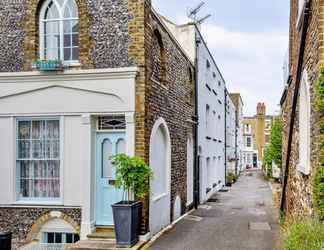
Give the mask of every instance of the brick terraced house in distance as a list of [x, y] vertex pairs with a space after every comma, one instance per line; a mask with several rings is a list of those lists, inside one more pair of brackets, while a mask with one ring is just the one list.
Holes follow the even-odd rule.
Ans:
[[324, 49], [323, 45], [324, 39], [324, 2], [312, 0], [290, 0], [290, 24], [289, 57], [287, 69], [289, 75], [281, 100], [283, 123], [284, 123], [283, 146], [283, 169], [284, 173], [283, 190], [281, 204], [281, 209], [286, 215], [309, 216], [314, 215], [313, 192], [313, 178], [319, 165], [319, 159], [321, 156], [319, 139], [320, 137], [320, 130], [319, 123], [321, 114], [315, 109], [315, 87], [320, 75], [320, 67], [324, 62]]
[[152, 8], [150, 0], [106, 1], [78, 0], [24, 0], [20, 1], [2, 0], [0, 4], [0, 90], [0, 156], [1, 162], [0, 191], [0, 231], [13, 231], [13, 249], [34, 242], [33, 247], [55, 243], [61, 248], [80, 239], [85, 239], [99, 227], [113, 226], [111, 204], [122, 199], [120, 192], [113, 187], [114, 173], [108, 156], [121, 152], [142, 157], [152, 166], [155, 176], [150, 183], [151, 192], [143, 207], [142, 235], [154, 235], [188, 210], [193, 200], [193, 157], [195, 104], [194, 69], [193, 64]]

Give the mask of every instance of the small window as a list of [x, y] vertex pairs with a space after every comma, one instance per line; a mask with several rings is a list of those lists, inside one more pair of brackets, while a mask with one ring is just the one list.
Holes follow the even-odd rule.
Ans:
[[74, 0], [68, 0], [64, 1], [60, 0], [51, 0], [49, 1], [45, 1], [40, 13], [40, 57], [44, 60], [58, 60], [70, 63], [78, 62], [79, 58], [79, 26], [78, 9]]
[[206, 62], [206, 66], [208, 70], [211, 66], [211, 65], [208, 59]]
[[[43, 234], [43, 238], [42, 243], [45, 244], [56, 244], [57, 247], [61, 247], [60, 245], [61, 243], [63, 248], [63, 244], [72, 244], [78, 242], [80, 239], [78, 234], [70, 233], [52, 232], [44, 232]], [[57, 249], [62, 249], [60, 248], [54, 248]]]
[[252, 138], [251, 137], [247, 137], [246, 140], [246, 145], [247, 147], [251, 147], [252, 145]]

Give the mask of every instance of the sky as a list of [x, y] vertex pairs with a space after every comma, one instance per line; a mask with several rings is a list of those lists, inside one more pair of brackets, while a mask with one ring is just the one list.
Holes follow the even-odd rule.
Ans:
[[[240, 92], [244, 103], [244, 115], [254, 115], [256, 112], [256, 106], [258, 102], [264, 102], [267, 106], [267, 114], [273, 114], [280, 109], [279, 104], [284, 85], [283, 80], [283, 64], [288, 47], [289, 19], [289, 0], [205, 0], [205, 5], [199, 14], [202, 17], [208, 14], [213, 15], [202, 26], [202, 32], [221, 72], [225, 79], [229, 92]], [[178, 24], [185, 24], [188, 20], [187, 15], [187, 9], [197, 6], [201, 1], [199, 0], [152, 0], [154, 8], [161, 14], [167, 17]]]

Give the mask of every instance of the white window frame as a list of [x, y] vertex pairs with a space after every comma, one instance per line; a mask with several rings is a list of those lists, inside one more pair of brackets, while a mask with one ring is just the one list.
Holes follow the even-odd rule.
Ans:
[[301, 81], [300, 85], [299, 108], [299, 159], [297, 167], [298, 171], [299, 171], [306, 175], [310, 175], [311, 155], [311, 108], [310, 91], [310, 87], [308, 79], [308, 75], [306, 70], [304, 70]]
[[[73, 60], [65, 61], [64, 58], [64, 29], [63, 25], [65, 20], [63, 11], [64, 11], [66, 3], [70, 0], [65, 0], [64, 5], [63, 3], [62, 9], [59, 5], [56, 0], [46, 0], [42, 5], [40, 12], [39, 19], [39, 51], [40, 59], [43, 60], [45, 59], [44, 50], [44, 25], [43, 25], [46, 21], [44, 18], [45, 12], [49, 4], [49, 3], [53, 1], [59, 13], [60, 17], [61, 18], [55, 19], [50, 20], [53, 21], [59, 21], [60, 44], [60, 57], [62, 58], [58, 59], [65, 65], [70, 66], [79, 66], [80, 64], [79, 60]], [[70, 18], [68, 19], [72, 21], [74, 20], [79, 21], [79, 30], [78, 34], [80, 38], [80, 21], [79, 16], [76, 18]], [[80, 43], [78, 43], [79, 51], [80, 54]]]
[[[47, 116], [32, 117], [17, 117], [15, 123], [15, 134], [14, 138], [15, 152], [14, 163], [15, 173], [14, 177], [15, 189], [15, 198], [16, 202], [13, 204], [22, 205], [59, 205], [59, 206], [63, 205], [64, 195], [64, 164], [64, 116], [55, 116], [51, 117]], [[59, 134], [60, 146], [60, 158], [59, 156], [60, 164], [60, 197], [56, 198], [37, 198], [33, 197], [27, 198], [28, 197], [21, 198], [19, 194], [20, 190], [20, 185], [18, 185], [18, 177], [20, 181], [20, 173], [17, 169], [18, 146], [17, 142], [18, 132], [18, 121], [32, 121], [34, 120], [58, 120], [59, 122], [60, 136]]]

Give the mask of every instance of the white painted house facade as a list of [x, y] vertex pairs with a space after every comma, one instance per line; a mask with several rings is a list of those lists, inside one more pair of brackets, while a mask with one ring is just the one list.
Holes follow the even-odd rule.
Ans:
[[225, 81], [208, 47], [197, 26], [193, 24], [181, 25], [177, 26], [168, 20], [164, 18], [165, 23], [189, 56], [192, 62], [196, 63], [196, 71], [197, 93], [197, 101], [199, 118], [198, 133], [199, 176], [200, 202], [204, 203], [217, 191], [221, 189], [225, 184], [225, 90], [226, 86]]
[[236, 132], [237, 128], [236, 115], [236, 108], [227, 90], [226, 91], [226, 144], [226, 168], [227, 174], [230, 173], [237, 174], [237, 155], [236, 157], [237, 151], [237, 146], [236, 144], [237, 140], [237, 136]]
[[[72, 70], [51, 74], [38, 72], [0, 73], [0, 150], [1, 165], [0, 188], [0, 196], [1, 206], [12, 207], [20, 206], [31, 207], [50, 207], [53, 211], [57, 208], [82, 208], [81, 229], [81, 238], [86, 238], [87, 234], [91, 233], [97, 225], [113, 225], [110, 204], [120, 200], [120, 193], [113, 191], [110, 181], [114, 179], [112, 167], [108, 160], [110, 155], [123, 152], [134, 156], [135, 148], [135, 78], [137, 74], [137, 68], [121, 68], [117, 69]], [[65, 222], [58, 220], [45, 230], [54, 231], [62, 226]], [[113, 198], [105, 194], [110, 192], [115, 194]]]

